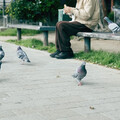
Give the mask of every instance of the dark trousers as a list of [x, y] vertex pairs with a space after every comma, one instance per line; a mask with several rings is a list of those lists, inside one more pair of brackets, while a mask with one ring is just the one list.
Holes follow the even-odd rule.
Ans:
[[76, 33], [79, 32], [92, 32], [92, 30], [87, 27], [83, 24], [80, 23], [76, 21], [72, 22], [66, 21], [59, 21], [61, 22], [57, 22], [56, 27], [56, 35], [55, 39], [56, 49], [60, 51], [67, 52], [72, 52], [70, 40], [70, 36], [78, 34]]

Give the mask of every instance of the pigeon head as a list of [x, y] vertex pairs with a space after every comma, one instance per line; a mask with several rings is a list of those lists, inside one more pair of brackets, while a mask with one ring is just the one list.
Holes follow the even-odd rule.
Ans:
[[84, 60], [81, 65], [84, 66], [86, 65], [86, 62]]
[[22, 48], [20, 46], [16, 49], [18, 50], [21, 50]]
[[85, 68], [86, 62], [84, 60], [81, 65], [81, 68]]

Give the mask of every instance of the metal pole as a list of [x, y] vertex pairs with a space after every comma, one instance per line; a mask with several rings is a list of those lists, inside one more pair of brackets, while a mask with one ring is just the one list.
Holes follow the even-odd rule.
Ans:
[[17, 40], [21, 40], [21, 28], [17, 28]]
[[5, 14], [5, 9], [6, 5], [5, 4], [5, 0], [3, 0], [3, 17]]
[[84, 51], [86, 52], [90, 52], [91, 48], [91, 41], [90, 37], [84, 37]]
[[48, 31], [43, 31], [44, 37], [44, 46], [48, 46]]
[[3, 0], [3, 26], [6, 27], [6, 23], [5, 12], [5, 0]]

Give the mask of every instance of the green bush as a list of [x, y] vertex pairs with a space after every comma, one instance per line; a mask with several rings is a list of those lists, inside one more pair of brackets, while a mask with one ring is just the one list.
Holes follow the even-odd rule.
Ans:
[[61, 6], [60, 5], [60, 0], [12, 0], [11, 4], [7, 7], [6, 12], [8, 14], [13, 18], [14, 18], [20, 21], [21, 22], [26, 22], [24, 21], [33, 22], [38, 22], [40, 21], [44, 23], [44, 24], [48, 24], [49, 22], [53, 21], [57, 18], [58, 14], [58, 10]]

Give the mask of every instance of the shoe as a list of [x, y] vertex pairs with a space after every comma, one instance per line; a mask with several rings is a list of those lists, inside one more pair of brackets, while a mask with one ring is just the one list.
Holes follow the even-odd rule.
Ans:
[[55, 55], [55, 58], [60, 59], [62, 59], [73, 58], [74, 56], [73, 52], [62, 52], [57, 55]]
[[57, 51], [49, 55], [53, 58], [55, 58], [55, 54], [56, 55], [60, 54], [60, 51], [58, 49]]

